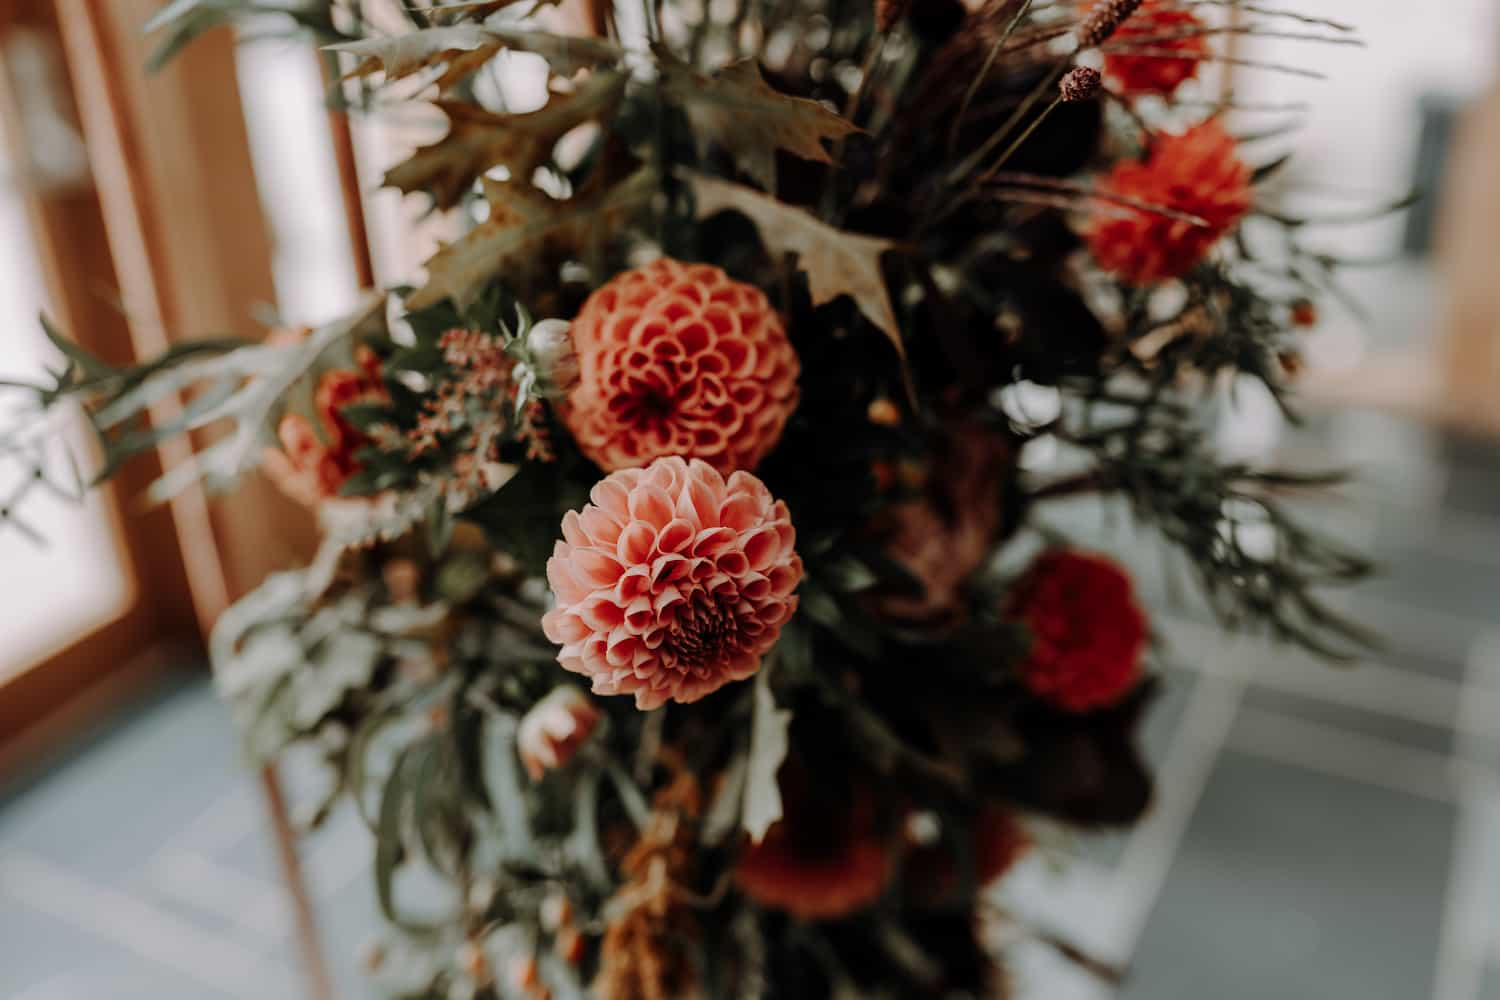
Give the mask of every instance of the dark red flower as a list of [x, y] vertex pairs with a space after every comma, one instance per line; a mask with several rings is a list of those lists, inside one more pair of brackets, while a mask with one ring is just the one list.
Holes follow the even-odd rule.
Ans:
[[1147, 621], [1136, 600], [1130, 578], [1116, 563], [1102, 557], [1066, 550], [1052, 550], [1040, 556], [1011, 592], [1007, 616], [1025, 625], [1030, 634], [1030, 648], [1019, 668], [1021, 682], [1037, 697], [1069, 712], [1084, 712], [1114, 704], [1138, 682], [1147, 640]]
[[762, 906], [785, 911], [804, 921], [837, 919], [875, 903], [892, 878], [897, 856], [889, 839], [878, 829], [871, 795], [856, 793], [852, 802], [842, 801], [842, 796], [821, 795], [800, 777], [795, 763], [783, 771], [781, 783], [785, 814], [759, 844], [747, 843], [739, 858], [733, 874], [741, 891]]
[[1031, 847], [1032, 841], [1013, 812], [1000, 806], [987, 805], [981, 809], [974, 831], [975, 867], [978, 883], [984, 887], [1005, 876]]
[[1195, 217], [1206, 225], [1144, 208], [1132, 208], [1102, 199], [1086, 232], [1090, 250], [1100, 266], [1134, 285], [1148, 285], [1185, 274], [1204, 259], [1210, 251], [1250, 210], [1252, 171], [1239, 157], [1235, 140], [1219, 123], [1210, 121], [1179, 135], [1157, 135], [1146, 161], [1122, 161], [1097, 184], [1100, 193]]
[[[1210, 49], [1203, 22], [1190, 10], [1171, 0], [1145, 0], [1134, 14], [1117, 27], [1105, 44], [1104, 74], [1113, 92], [1128, 96], [1155, 95], [1170, 96], [1186, 81], [1195, 77]], [[1087, 4], [1084, 13], [1094, 6]]]
[[[987, 803], [973, 821], [971, 836], [974, 887], [983, 889], [1006, 875], [1033, 844], [1012, 810], [1001, 806]], [[911, 899], [920, 905], [931, 908], [948, 907], [958, 902], [959, 881], [958, 862], [953, 845], [943, 842], [911, 849], [906, 857], [903, 882]]]

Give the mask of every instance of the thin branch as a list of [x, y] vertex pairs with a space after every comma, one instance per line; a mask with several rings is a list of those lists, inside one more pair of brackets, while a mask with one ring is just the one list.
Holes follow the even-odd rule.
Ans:
[[951, 159], [956, 149], [961, 126], [967, 115], [974, 99], [989, 75], [1000, 54], [1021, 22], [1031, 9], [1033, 0], [1024, 0], [1020, 8], [1005, 29], [992, 46], [980, 71], [967, 90], [950, 128], [948, 143], [948, 154]]
[[1106, 52], [1124, 54], [1139, 57], [1199, 61], [1270, 70], [1306, 78], [1322, 80], [1327, 78], [1326, 74], [1314, 70], [1277, 63], [1206, 53], [1192, 53], [1169, 49], [1139, 48], [1125, 44], [1111, 44], [1103, 47]]
[[1099, 190], [1085, 183], [1024, 173], [1007, 172], [995, 175], [991, 180], [998, 184], [1032, 187], [1081, 195], [1085, 198], [1110, 202], [1201, 228], [1207, 228], [1210, 224], [1201, 217], [1125, 195]]

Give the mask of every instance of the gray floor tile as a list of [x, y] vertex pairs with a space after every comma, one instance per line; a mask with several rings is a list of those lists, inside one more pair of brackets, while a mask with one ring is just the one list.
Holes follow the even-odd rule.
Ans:
[[1137, 953], [1133, 978], [1121, 995], [1127, 1000], [1263, 1000], [1280, 997], [1326, 1000], [1415, 1000], [1430, 995], [1453, 821], [1451, 808], [1233, 753], [1224, 754], [1201, 801]]
[[1279, 713], [1295, 719], [1321, 724], [1343, 732], [1349, 732], [1392, 742], [1399, 745], [1442, 754], [1453, 753], [1455, 741], [1451, 729], [1417, 722], [1312, 698], [1261, 688], [1255, 688], [1245, 693], [1242, 703], [1245, 707]]
[[144, 1000], [198, 1000], [225, 995], [206, 985], [109, 941], [102, 940], [74, 925], [21, 905], [13, 899], [0, 897], [0, 954], [0, 995], [15, 1000]]

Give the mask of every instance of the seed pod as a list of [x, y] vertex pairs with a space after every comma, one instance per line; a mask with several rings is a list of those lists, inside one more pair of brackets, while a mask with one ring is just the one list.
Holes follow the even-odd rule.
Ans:
[[1098, 70], [1090, 67], [1078, 66], [1065, 75], [1059, 83], [1059, 91], [1062, 100], [1066, 102], [1077, 102], [1092, 99], [1102, 87], [1102, 75]]
[[537, 375], [555, 392], [561, 394], [568, 392], [577, 380], [579, 372], [579, 366], [568, 322], [549, 318], [535, 324], [526, 336], [526, 349]]
[[1133, 15], [1142, 4], [1144, 0], [1101, 0], [1079, 26], [1076, 36], [1077, 45], [1080, 50], [1098, 47], [1111, 37], [1118, 28]]

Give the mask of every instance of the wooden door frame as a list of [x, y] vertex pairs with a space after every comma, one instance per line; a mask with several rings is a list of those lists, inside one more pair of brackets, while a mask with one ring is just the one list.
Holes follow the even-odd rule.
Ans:
[[[148, 43], [141, 28], [160, 0], [0, 0], [0, 30], [31, 27], [60, 42], [71, 83], [73, 111], [85, 142], [94, 184], [60, 200], [37, 188], [28, 205], [59, 324], [106, 359], [121, 362], [157, 354], [176, 339], [213, 334], [254, 335], [253, 306], [274, 300], [270, 240], [256, 184], [236, 76], [232, 34], [211, 32], [158, 77], [145, 78]], [[312, 516], [254, 478], [235, 496], [210, 501], [201, 489], [188, 489], [164, 508], [121, 518], [122, 555], [137, 584], [129, 613], [0, 688], [0, 766], [59, 737], [59, 726], [38, 727], [30, 718], [42, 706], [63, 724], [77, 722], [89, 699], [83, 694], [136, 674], [113, 663], [122, 647], [157, 651], [143, 672], [160, 668], [172, 646], [202, 649], [202, 639], [231, 601], [260, 583], [267, 573], [295, 563], [310, 552], [316, 535]], [[273, 767], [259, 775], [280, 865], [288, 888], [310, 998], [329, 1000], [333, 994], [286, 804]], [[128, 505], [160, 471], [191, 461], [195, 441], [177, 440], [123, 471], [117, 493]], [[152, 419], [161, 424], [180, 413], [181, 400], [171, 399], [152, 407]], [[11, 92], [0, 101], [13, 129], [22, 119]], [[97, 290], [119, 288], [124, 310], [105, 305]], [[27, 739], [10, 739], [12, 725], [27, 723]], [[93, 708], [104, 712], [118, 700], [106, 695]]]
[[[126, 612], [0, 683], [0, 774], [17, 769], [75, 728], [103, 714], [163, 670], [189, 659], [201, 645], [199, 626], [172, 512], [163, 508], [123, 517], [121, 510], [161, 472], [160, 463], [152, 456], [122, 472], [108, 505], [120, 558], [131, 586]], [[107, 293], [118, 285], [98, 193], [88, 180], [59, 187], [34, 174], [23, 157], [17, 157], [16, 169], [53, 319], [88, 349], [111, 363], [127, 363], [133, 356], [129, 326]], [[33, 32], [41, 42], [60, 46], [58, 24], [48, 4], [0, 4], [0, 45], [10, 44], [20, 32]], [[27, 149], [24, 119], [10, 66], [0, 59], [0, 122], [14, 149]], [[70, 91], [60, 95], [76, 123], [76, 108]]]

